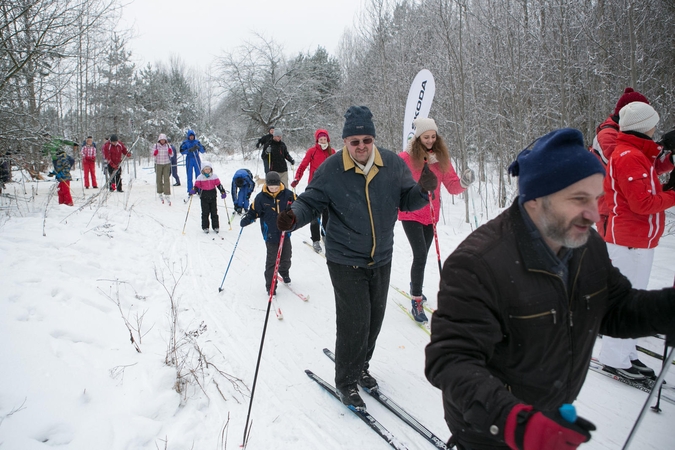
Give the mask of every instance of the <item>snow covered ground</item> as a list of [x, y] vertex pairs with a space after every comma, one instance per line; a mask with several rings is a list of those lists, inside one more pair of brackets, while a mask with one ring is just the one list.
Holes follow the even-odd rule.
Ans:
[[[229, 231], [224, 205], [220, 202], [221, 239], [201, 232], [199, 199], [191, 204], [186, 229], [185, 176], [181, 167], [182, 187], [176, 189], [172, 206], [160, 203], [155, 193], [154, 172], [147, 162], [129, 186], [130, 174], [124, 173], [124, 193], [111, 193], [106, 201], [71, 215], [85, 200], [79, 180], [72, 183], [76, 208], [59, 205], [55, 196], [49, 204], [43, 237], [43, 212], [51, 182], [11, 184], [0, 201], [0, 378], [0, 448], [26, 450], [54, 447], [73, 449], [236, 449], [241, 443], [267, 304], [263, 276], [265, 249], [257, 222], [239, 233], [238, 216]], [[281, 285], [277, 296], [285, 318], [281, 321], [270, 315], [253, 407], [249, 449], [386, 449], [390, 446], [304, 374], [306, 368], [332, 383], [333, 363], [321, 353], [324, 347], [334, 348], [335, 330], [332, 290], [324, 259], [302, 242], [310, 239], [308, 226], [293, 233], [292, 286], [311, 298], [305, 303]], [[444, 440], [449, 436], [443, 417], [440, 393], [423, 378], [424, 348], [429, 338], [395, 303], [408, 301], [392, 289], [387, 314], [370, 369], [385, 392]], [[599, 426], [585, 449], [620, 449], [647, 394], [590, 371], [577, 403], [579, 414]], [[663, 402], [661, 415], [649, 411], [632, 449], [675, 449], [675, 405]], [[443, 259], [472, 231], [464, 221], [464, 202], [446, 194], [438, 232]], [[369, 411], [411, 449], [431, 449], [431, 445], [365, 394]], [[650, 288], [672, 286], [675, 236], [667, 236], [657, 250]], [[392, 283], [406, 290], [412, 252], [401, 228], [397, 223]], [[189, 382], [180, 395], [175, 389], [177, 368], [165, 364], [171, 333], [171, 298], [177, 317], [180, 370]], [[228, 159], [211, 161], [227, 190], [235, 170], [247, 166], [256, 174], [255, 162]], [[425, 292], [434, 307], [438, 273], [433, 246], [426, 271]], [[486, 213], [477, 195], [471, 209], [472, 221], [483, 223], [497, 212]], [[641, 340], [642, 345], [662, 351], [660, 341]], [[132, 346], [125, 320], [129, 323], [141, 353]], [[641, 360], [658, 370], [658, 361], [644, 355]], [[239, 235], [239, 242], [224, 283], [223, 278]], [[668, 379], [675, 385], [675, 370]], [[304, 190], [306, 176], [297, 191]]]

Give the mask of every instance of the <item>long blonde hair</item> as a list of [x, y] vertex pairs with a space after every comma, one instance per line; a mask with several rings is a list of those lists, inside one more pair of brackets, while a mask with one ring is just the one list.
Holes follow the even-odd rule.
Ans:
[[[408, 146], [408, 151], [410, 155], [413, 167], [417, 170], [421, 170], [423, 167], [425, 158], [427, 155], [427, 150], [419, 138], [412, 139]], [[433, 145], [431, 150], [437, 158], [442, 173], [446, 172], [450, 166], [450, 158], [448, 149], [444, 141], [438, 133], [436, 133], [436, 140]]]

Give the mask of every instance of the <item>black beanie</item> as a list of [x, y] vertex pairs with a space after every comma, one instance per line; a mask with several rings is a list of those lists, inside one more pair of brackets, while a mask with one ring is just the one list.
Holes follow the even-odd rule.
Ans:
[[364, 106], [351, 106], [344, 115], [345, 119], [345, 123], [343, 128], [342, 137], [343, 139], [351, 136], [366, 135], [376, 137], [375, 128], [372, 118], [372, 114], [368, 107]]

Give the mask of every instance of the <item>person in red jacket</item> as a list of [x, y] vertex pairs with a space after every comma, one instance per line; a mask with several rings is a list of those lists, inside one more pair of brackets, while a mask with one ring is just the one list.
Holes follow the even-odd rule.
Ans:
[[412, 300], [412, 314], [417, 322], [428, 322], [422, 304], [424, 299], [423, 292], [424, 271], [429, 250], [434, 238], [433, 225], [439, 221], [441, 184], [443, 184], [449, 193], [455, 195], [462, 193], [473, 183], [475, 177], [473, 171], [467, 168], [463, 171], [461, 179], [457, 174], [451, 163], [448, 150], [443, 140], [437, 133], [437, 127], [434, 120], [430, 118], [418, 118], [414, 120], [415, 132], [414, 138], [409, 141], [406, 150], [399, 154], [409, 167], [414, 178], [418, 179], [426, 163], [440, 182], [434, 191], [432, 197], [432, 204], [434, 212], [434, 218], [428, 205], [416, 211], [399, 211], [398, 218], [402, 224], [413, 253], [413, 260], [410, 273], [411, 281], [410, 288]]
[[110, 190], [113, 191], [123, 192], [122, 188], [121, 171], [120, 165], [121, 165], [123, 158], [123, 154], [127, 157], [132, 157], [131, 152], [128, 151], [123, 143], [119, 141], [117, 135], [113, 134], [110, 138], [110, 140], [105, 143], [102, 150], [104, 158], [107, 164], [107, 170], [111, 178], [110, 181]]
[[[665, 210], [675, 206], [675, 191], [664, 192], [658, 177], [656, 165], [673, 167], [672, 153], [664, 151], [652, 138], [659, 120], [658, 114], [650, 105], [640, 102], [632, 102], [622, 108], [619, 113], [620, 130], [616, 138], [616, 148], [609, 159], [604, 183], [605, 199], [609, 212], [604, 238], [612, 262], [631, 282], [635, 289], [646, 289], [649, 281], [655, 249], [664, 230], [665, 222]], [[604, 370], [628, 379], [639, 380], [654, 376], [654, 371], [643, 364], [638, 358], [634, 339], [620, 339], [604, 337], [599, 359], [605, 366]]]
[[[314, 174], [317, 169], [327, 158], [335, 153], [335, 150], [331, 147], [329, 133], [323, 129], [318, 129], [315, 133], [315, 145], [309, 148], [306, 153], [295, 174], [295, 178], [291, 185], [292, 189], [296, 187], [304, 174], [305, 169], [309, 166], [309, 171], [308, 184], [311, 183]], [[316, 253], [322, 253], [320, 241], [322, 233], [321, 228], [326, 229], [328, 218], [328, 212], [326, 208], [321, 215], [321, 222], [317, 219], [312, 220], [310, 226], [311, 238], [313, 242], [313, 247]]]
[[[628, 86], [618, 100], [612, 114], [596, 128], [596, 132], [591, 149], [595, 155], [600, 161], [605, 168], [616, 146], [616, 138], [619, 132], [619, 111], [628, 104], [635, 101], [649, 104], [649, 100], [642, 94]], [[600, 216], [600, 220], [596, 223], [596, 227], [599, 234], [604, 237], [607, 219], [609, 212], [603, 196], [598, 201], [598, 207]]]

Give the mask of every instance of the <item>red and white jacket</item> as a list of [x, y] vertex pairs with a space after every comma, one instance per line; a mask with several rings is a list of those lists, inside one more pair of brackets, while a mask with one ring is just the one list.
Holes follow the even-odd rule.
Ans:
[[675, 191], [663, 192], [655, 166], [658, 161], [660, 166], [672, 168], [672, 163], [665, 165], [663, 160], [669, 159], [670, 153], [662, 155], [662, 148], [655, 141], [630, 134], [619, 132], [616, 141], [616, 147], [607, 165], [607, 173], [604, 180], [605, 200], [609, 209], [609, 217], [604, 238], [606, 242], [633, 248], [656, 248], [664, 230], [666, 209], [675, 206]]
[[[326, 159], [334, 154], [335, 150], [330, 146], [324, 151], [318, 143], [318, 137], [320, 133], [324, 133], [328, 136], [327, 130], [319, 129], [315, 133], [315, 140], [316, 142], [314, 146], [309, 148], [306, 153], [295, 174], [295, 180], [301, 180], [305, 170], [309, 165], [309, 175], [308, 184], [310, 183], [316, 170]], [[327, 142], [331, 142], [329, 138]]]

